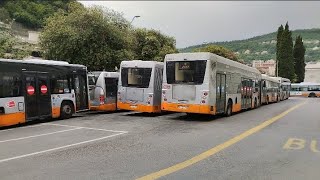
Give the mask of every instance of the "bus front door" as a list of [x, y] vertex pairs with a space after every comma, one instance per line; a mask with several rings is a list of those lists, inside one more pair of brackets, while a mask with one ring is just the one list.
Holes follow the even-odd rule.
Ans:
[[106, 92], [107, 103], [116, 103], [117, 98], [118, 84], [118, 78], [105, 78]]
[[47, 73], [35, 72], [25, 72], [23, 73], [24, 77], [23, 80], [25, 96], [25, 101], [26, 120], [29, 121], [36, 119], [42, 119], [46, 118], [51, 117], [52, 110], [51, 109], [51, 99], [49, 78]]
[[76, 100], [76, 110], [79, 111], [84, 110], [88, 110], [89, 108], [88, 96], [87, 83], [86, 76], [81, 74], [77, 74], [79, 75], [75, 75], [75, 83], [74, 81]]
[[225, 109], [226, 99], [226, 76], [225, 74], [221, 74], [217, 73], [216, 78], [216, 109], [217, 113], [224, 113]]

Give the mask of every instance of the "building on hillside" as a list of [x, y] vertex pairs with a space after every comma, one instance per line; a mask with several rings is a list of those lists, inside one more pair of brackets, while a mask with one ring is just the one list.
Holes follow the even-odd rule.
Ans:
[[320, 83], [320, 63], [318, 62], [309, 62], [311, 63], [307, 63], [305, 69], [305, 77], [304, 82], [319, 83]]
[[32, 44], [37, 44], [39, 41], [39, 32], [35, 31], [28, 31], [28, 42]]
[[261, 72], [270, 76], [275, 76], [276, 63], [275, 60], [271, 59], [266, 61], [260, 60], [256, 60], [252, 61], [252, 67], [255, 67], [256, 68]]

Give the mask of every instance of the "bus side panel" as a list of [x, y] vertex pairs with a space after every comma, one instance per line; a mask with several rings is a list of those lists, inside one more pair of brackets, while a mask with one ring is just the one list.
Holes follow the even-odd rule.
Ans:
[[[73, 104], [74, 108], [76, 107], [75, 102], [75, 94], [73, 93], [70, 93], [66, 94], [53, 94], [51, 95], [52, 103], [52, 118], [59, 118], [61, 113], [61, 105], [63, 101], [67, 101]], [[74, 112], [76, 112], [76, 109], [74, 109]]]
[[8, 126], [17, 124], [21, 123], [25, 123], [26, 119], [25, 113], [24, 109], [25, 109], [24, 101], [24, 97], [11, 97], [9, 98], [1, 98], [0, 101], [0, 110], [5, 112], [1, 112], [0, 115], [0, 127], [4, 126]]
[[228, 100], [231, 99], [232, 101], [232, 112], [237, 112], [241, 111], [241, 93], [239, 93], [239, 87], [241, 84], [241, 75], [237, 73], [227, 72], [226, 81], [227, 85], [226, 86], [227, 90], [226, 101], [225, 107], [227, 107]]

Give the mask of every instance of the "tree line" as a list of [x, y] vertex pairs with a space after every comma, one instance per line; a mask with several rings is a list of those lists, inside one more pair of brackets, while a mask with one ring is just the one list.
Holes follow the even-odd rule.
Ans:
[[282, 24], [278, 29], [277, 33], [276, 56], [276, 60], [277, 64], [276, 69], [276, 74], [281, 77], [284, 77], [289, 79], [293, 82], [302, 82], [304, 81], [305, 71], [305, 52], [306, 50], [304, 46], [302, 38], [300, 35], [296, 37], [295, 44], [293, 45], [292, 33], [289, 29], [289, 26], [287, 22], [284, 28]]
[[119, 65], [122, 60], [131, 59], [152, 60], [163, 61], [165, 54], [178, 52], [175, 46], [175, 38], [163, 34], [158, 31], [141, 28], [135, 28], [119, 13], [109, 9], [96, 6], [87, 8], [78, 3], [70, 2], [66, 11], [58, 11], [53, 15], [46, 19], [40, 38], [40, 43], [43, 50], [43, 54], [46, 59], [61, 60], [65, 60], [71, 63], [76, 63], [86, 65], [89, 70], [113, 70]]

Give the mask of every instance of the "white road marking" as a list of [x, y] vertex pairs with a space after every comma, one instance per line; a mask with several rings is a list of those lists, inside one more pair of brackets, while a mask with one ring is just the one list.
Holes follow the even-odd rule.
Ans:
[[88, 127], [76, 126], [66, 125], [51, 123], [45, 123], [45, 125], [49, 125], [60, 126], [74, 128], [79, 128], [88, 129], [100, 131], [112, 132], [119, 133], [128, 133], [128, 131], [123, 131], [109, 130], [105, 129], [93, 128]]
[[44, 124], [37, 124], [39, 125], [34, 125], [30, 126], [28, 125], [20, 127], [17, 127], [9, 129], [0, 130], [0, 133], [3, 132], [15, 130], [19, 129], [28, 128], [36, 127], [46, 125]]
[[4, 140], [0, 141], [0, 143], [8, 142], [12, 141], [16, 141], [25, 139], [38, 137], [43, 136], [55, 134], [60, 133], [71, 131], [80, 129], [84, 129], [80, 127], [76, 128], [70, 129], [65, 130], [57, 131], [49, 133], [40, 134], [29, 136], [19, 138]]
[[0, 162], [1, 163], [7, 162], [13, 160], [24, 158], [32, 156], [41, 154], [58, 150], [71, 147], [80, 145], [97, 141], [109, 138], [120, 135], [124, 134], [127, 132], [123, 132], [121, 133], [115, 134], [94, 139], [77, 143], [72, 144], [63, 146], [50, 149], [36, 152], [23, 155], [13, 157], [4, 159], [1, 159]]

